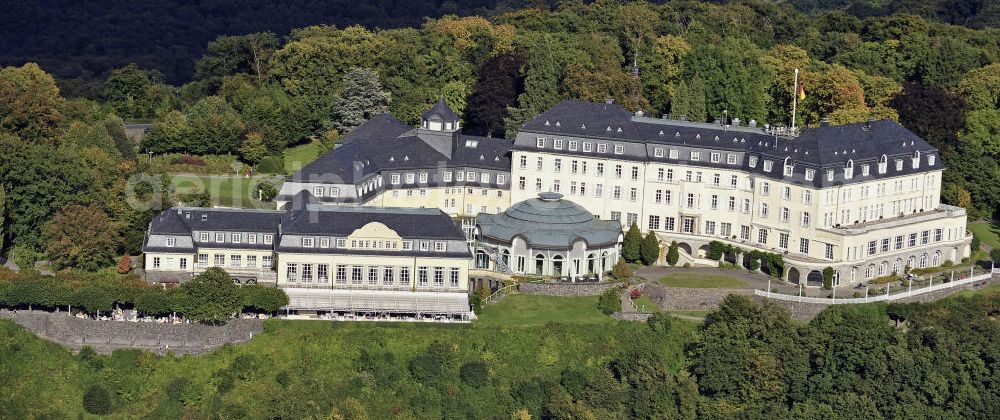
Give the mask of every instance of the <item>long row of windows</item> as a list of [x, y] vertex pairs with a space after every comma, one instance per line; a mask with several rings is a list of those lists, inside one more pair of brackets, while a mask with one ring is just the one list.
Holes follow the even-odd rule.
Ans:
[[[213, 254], [210, 262], [208, 253], [199, 253], [197, 256], [197, 264], [199, 268], [216, 267], [245, 268], [258, 268], [258, 256], [254, 255], [222, 254]], [[273, 264], [273, 256], [270, 255], [260, 256], [259, 268], [270, 269]]]
[[456, 267], [431, 267], [421, 266], [416, 268], [415, 279], [411, 267], [406, 266], [349, 265], [337, 264], [331, 274], [329, 264], [294, 263], [286, 263], [286, 278], [288, 283], [296, 283], [309, 284], [313, 283], [326, 284], [332, 283], [338, 285], [363, 286], [408, 287], [415, 282], [416, 287], [451, 288], [460, 288], [460, 269]]
[[[593, 152], [594, 150], [595, 143], [585, 141], [581, 143], [576, 140], [569, 140], [566, 144], [568, 151], [577, 151], [579, 147], [584, 152]], [[597, 142], [596, 145], [596, 153], [607, 153], [608, 143]], [[564, 140], [560, 139], [552, 139], [553, 148], [557, 150], [562, 150], [564, 145]], [[546, 147], [547, 139], [543, 137], [536, 137], [536, 147], [541, 148]], [[614, 154], [624, 154], [624, 146], [619, 144], [614, 144]], [[607, 128], [610, 132], [610, 127]]]
[[[464, 171], [446, 171], [442, 173], [442, 182], [474, 182], [489, 183], [491, 179], [495, 179], [497, 185], [502, 185], [506, 183], [506, 175], [498, 173], [493, 176], [488, 172]], [[429, 176], [429, 172], [421, 172], [417, 173], [392, 173], [390, 176], [390, 183], [394, 185], [419, 183], [424, 184], [428, 182]]]
[[884, 238], [877, 240], [872, 240], [868, 242], [866, 252], [868, 256], [875, 255], [917, 246], [918, 244], [923, 245], [944, 240], [944, 229], [940, 228], [930, 230], [924, 230], [903, 235], [898, 235], [894, 237]]
[[[269, 245], [273, 243], [273, 234], [239, 233], [231, 233], [215, 232], [214, 237], [214, 243], [231, 243], [236, 244], [243, 243], [245, 238], [247, 244], [258, 244], [258, 237], [265, 244]], [[209, 232], [199, 232], [199, 242], [204, 243], [211, 242], [213, 235]], [[173, 243], [169, 239], [174, 239], [168, 237], [168, 246], [173, 246]]]

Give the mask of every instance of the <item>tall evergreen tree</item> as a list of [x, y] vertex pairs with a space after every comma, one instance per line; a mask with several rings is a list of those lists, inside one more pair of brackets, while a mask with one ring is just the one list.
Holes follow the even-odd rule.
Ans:
[[[0, 184], [0, 251], [4, 250], [5, 240], [5, 233], [6, 211], [6, 190], [3, 184]], [[0, 254], [0, 259], [2, 259], [2, 254]]]
[[682, 116], [691, 117], [690, 107], [691, 103], [690, 89], [685, 81], [681, 80], [678, 85], [675, 93], [671, 100], [671, 104], [670, 117], [673, 119], [680, 119]]
[[391, 94], [383, 89], [377, 71], [369, 68], [352, 68], [343, 76], [343, 87], [340, 97], [333, 106], [333, 126], [341, 133], [347, 133], [376, 115], [387, 111]]
[[509, 117], [505, 119], [506, 137], [512, 138], [523, 123], [554, 105], [559, 99], [558, 87], [559, 77], [559, 72], [550, 50], [548, 37], [543, 37], [530, 56], [526, 65], [524, 85], [524, 92], [518, 96], [518, 108], [509, 108]]
[[692, 80], [692, 82], [689, 88], [689, 101], [688, 109], [690, 114], [688, 118], [692, 121], [701, 122], [706, 122], [708, 113], [707, 109], [705, 85], [701, 78], [696, 75]]
[[679, 256], [678, 245], [676, 241], [672, 241], [668, 249], [667, 253], [665, 257], [667, 263], [672, 266], [676, 265], [679, 260]]
[[478, 71], [477, 80], [468, 99], [465, 111], [465, 131], [469, 133], [489, 136], [498, 135], [504, 130], [504, 120], [509, 114], [509, 108], [516, 104], [519, 89], [522, 82], [519, 73], [519, 69], [522, 65], [523, 59], [513, 54], [504, 54], [492, 58], [486, 61]]
[[643, 239], [636, 224], [634, 222], [627, 232], [624, 238], [622, 256], [627, 262], [635, 262], [640, 261], [641, 255], [640, 256], [641, 243]]
[[643, 240], [640, 247], [640, 257], [643, 264], [648, 265], [655, 263], [659, 256], [660, 249], [659, 242], [655, 234], [651, 230]]

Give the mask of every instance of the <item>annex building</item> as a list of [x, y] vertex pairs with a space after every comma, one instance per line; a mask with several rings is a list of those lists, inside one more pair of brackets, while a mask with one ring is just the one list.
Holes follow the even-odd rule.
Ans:
[[513, 145], [511, 200], [518, 202], [548, 191], [560, 193], [597, 217], [655, 232], [665, 244], [677, 240], [683, 257], [692, 262], [702, 262], [710, 240], [783, 254], [788, 270], [782, 276], [791, 282], [821, 285], [823, 268], [830, 266], [836, 270], [835, 282], [857, 282], [912, 268], [935, 266], [969, 257], [971, 237], [966, 231], [966, 210], [940, 203], [942, 164], [934, 147], [892, 120], [802, 129], [797, 135], [733, 119], [731, 124], [690, 122], [634, 115], [616, 104], [564, 101], [522, 126]]
[[289, 312], [353, 319], [438, 320], [467, 320], [472, 316], [468, 301], [468, 270], [471, 257], [465, 235], [449, 216], [438, 209], [382, 208], [324, 205], [312, 201], [279, 211], [239, 209], [175, 208], [163, 212], [151, 222], [144, 243], [144, 270], [149, 281], [182, 282], [211, 267], [223, 268], [242, 284], [265, 284], [283, 288], [290, 298]]
[[[462, 135], [459, 116], [441, 99], [435, 106], [423, 113], [421, 127], [411, 127], [387, 114], [378, 115], [342, 137], [335, 149], [305, 166], [286, 180], [275, 200], [281, 209], [298, 193], [307, 192], [320, 202], [332, 204], [350, 204], [377, 207], [410, 207], [439, 208], [455, 218], [470, 218], [480, 213], [499, 213], [509, 205], [511, 141], [506, 139]], [[471, 221], [465, 226], [471, 230]]]

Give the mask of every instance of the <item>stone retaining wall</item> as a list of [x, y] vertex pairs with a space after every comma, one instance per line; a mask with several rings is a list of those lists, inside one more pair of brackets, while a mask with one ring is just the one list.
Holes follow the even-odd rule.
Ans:
[[519, 285], [519, 292], [527, 294], [557, 296], [591, 296], [600, 295], [610, 288], [620, 286], [622, 283], [603, 283], [523, 283]]
[[33, 332], [37, 336], [75, 350], [89, 346], [99, 353], [107, 354], [117, 349], [126, 348], [142, 349], [162, 355], [169, 351], [175, 354], [202, 354], [220, 347], [224, 344], [246, 342], [263, 330], [263, 321], [255, 319], [236, 319], [220, 326], [210, 326], [198, 324], [163, 324], [144, 322], [112, 321], [103, 321], [76, 318], [65, 313], [53, 313], [41, 311], [16, 311], [0, 310], [0, 318], [11, 320]]
[[616, 320], [625, 321], [637, 321], [644, 322], [648, 320], [653, 315], [652, 313], [634, 312], [615, 312], [610, 316]]
[[732, 294], [752, 295], [752, 290], [746, 289], [733, 289], [683, 288], [669, 287], [653, 283], [647, 283], [643, 291], [654, 303], [667, 310], [709, 310], [716, 309], [725, 297]]

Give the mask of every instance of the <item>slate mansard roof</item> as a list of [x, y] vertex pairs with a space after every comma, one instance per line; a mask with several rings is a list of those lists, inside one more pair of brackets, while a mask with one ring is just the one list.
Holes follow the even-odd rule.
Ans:
[[[446, 155], [421, 138], [422, 130], [409, 126], [388, 114], [380, 114], [356, 128], [341, 139], [338, 147], [308, 164], [287, 179], [293, 182], [311, 182], [345, 184], [356, 183], [376, 173], [389, 170], [435, 169], [442, 167], [468, 167], [506, 172], [510, 170], [510, 154], [512, 142], [506, 139], [464, 135], [458, 132], [434, 133], [436, 136], [451, 136], [451, 156]], [[444, 111], [435, 111], [436, 107], [427, 112], [436, 115]]]
[[[746, 170], [763, 176], [800, 184], [822, 187], [944, 169], [940, 159], [934, 158], [934, 165], [929, 164], [928, 156], [937, 156], [937, 150], [917, 135], [891, 120], [883, 120], [832, 126], [824, 124], [820, 127], [801, 129], [797, 138], [759, 127], [729, 126], [716, 123], [702, 123], [636, 116], [619, 105], [576, 101], [563, 101], [527, 123], [520, 130], [524, 135], [515, 142], [514, 150], [537, 151], [554, 151], [552, 141], [546, 142], [544, 150], [536, 147], [534, 140], [539, 137], [590, 139], [609, 144], [606, 154], [599, 155], [595, 149], [590, 152], [568, 151], [566, 147], [556, 153], [615, 158], [611, 144], [626, 145], [625, 151], [617, 158]], [[692, 162], [683, 154], [677, 159], [670, 159], [665, 151], [662, 157], [653, 156], [656, 148], [668, 149], [720, 151], [723, 155], [722, 161], [713, 163], [703, 154], [698, 162]], [[852, 179], [845, 179], [842, 170], [849, 161], [855, 165], [872, 164], [870, 176], [862, 176], [860, 166], [856, 166]], [[751, 167], [746, 157], [751, 155], [774, 162], [774, 170], [765, 173], [760, 162]], [[917, 156], [922, 160], [918, 168], [913, 168], [908, 159], [898, 172], [893, 161]], [[735, 167], [725, 162], [726, 151], [738, 154], [740, 159]], [[783, 165], [786, 158], [795, 166], [792, 177], [783, 176]], [[878, 174], [877, 164], [884, 154], [889, 163], [885, 174]], [[804, 179], [804, 167], [816, 170], [815, 178], [808, 181]], [[834, 181], [826, 180], [826, 169], [836, 169]]]
[[515, 237], [522, 237], [527, 243], [529, 248], [538, 249], [568, 249], [578, 240], [584, 240], [590, 248], [613, 245], [619, 241], [621, 234], [621, 225], [617, 221], [597, 219], [583, 207], [568, 200], [562, 200], [562, 194], [548, 192], [539, 194], [539, 198], [533, 198], [514, 204], [503, 213], [494, 215], [481, 214], [475, 219], [480, 238], [510, 244]]
[[[251, 248], [270, 249], [278, 245], [282, 235], [346, 237], [356, 230], [372, 222], [382, 223], [405, 239], [421, 239], [458, 241], [465, 242], [465, 235], [449, 216], [438, 209], [356, 207], [346, 206], [327, 206], [310, 202], [304, 202], [285, 211], [275, 210], [186, 208], [170, 208], [151, 220], [143, 248], [145, 252], [193, 253], [196, 245], [211, 248]], [[256, 245], [244, 242], [237, 244], [213, 242], [202, 244], [194, 235], [196, 231], [265, 233], [274, 234], [273, 245], [258, 241]], [[150, 245], [150, 236], [181, 237], [173, 247]], [[450, 252], [446, 255], [432, 253], [441, 256], [466, 256], [467, 250], [459, 252]], [[184, 237], [191, 238], [187, 242]]]

